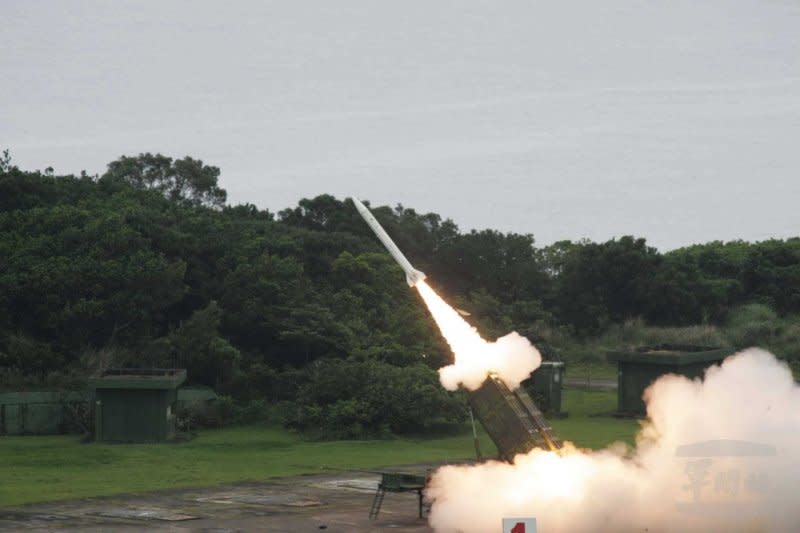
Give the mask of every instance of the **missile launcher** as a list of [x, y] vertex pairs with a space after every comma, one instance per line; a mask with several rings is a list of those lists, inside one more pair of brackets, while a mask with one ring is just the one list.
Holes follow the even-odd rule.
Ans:
[[518, 454], [524, 454], [535, 448], [554, 451], [561, 448], [561, 441], [553, 432], [551, 427], [528, 394], [521, 387], [512, 391], [497, 375], [490, 375], [480, 388], [468, 393], [468, 401], [476, 418], [478, 419], [497, 448], [501, 458], [509, 462]]

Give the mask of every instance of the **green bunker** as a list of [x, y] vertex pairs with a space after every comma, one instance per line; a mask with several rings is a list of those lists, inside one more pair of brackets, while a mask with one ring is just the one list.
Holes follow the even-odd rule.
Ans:
[[646, 388], [664, 374], [677, 374], [691, 379], [703, 378], [706, 368], [722, 362], [733, 350], [714, 347], [706, 347], [674, 345], [660, 345], [652, 347], [644, 347], [629, 351], [612, 351], [607, 354], [608, 362], [617, 364], [618, 376], [618, 414], [629, 416], [644, 416], [647, 410], [642, 396]]
[[168, 441], [174, 437], [176, 428], [175, 415], [178, 387], [186, 380], [186, 369], [110, 369], [89, 380], [89, 388], [93, 390], [95, 401], [95, 430], [96, 440], [102, 442], [131, 443], [152, 443]]
[[529, 379], [522, 383], [542, 413], [552, 416], [563, 416], [562, 407], [562, 387], [565, 370], [565, 363], [560, 361], [543, 361], [539, 367], [535, 370]]

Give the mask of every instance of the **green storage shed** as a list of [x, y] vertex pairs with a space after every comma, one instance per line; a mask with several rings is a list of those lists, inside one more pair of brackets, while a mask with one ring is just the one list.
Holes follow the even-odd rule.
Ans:
[[95, 435], [97, 441], [126, 443], [141, 442], [165, 442], [175, 436], [175, 413], [178, 387], [186, 380], [186, 369], [110, 369], [89, 380], [89, 388], [94, 391], [95, 403]]
[[646, 388], [662, 375], [669, 374], [681, 375], [691, 379], [704, 377], [705, 369], [722, 361], [735, 350], [725, 348], [667, 345], [661, 345], [653, 347], [645, 347], [630, 351], [612, 351], [607, 354], [608, 361], [617, 365], [618, 383], [618, 414], [632, 416], [645, 416], [646, 410], [643, 395]]
[[562, 415], [561, 405], [562, 387], [565, 368], [565, 363], [558, 361], [543, 361], [539, 367], [535, 370], [530, 378], [523, 382], [527, 391], [533, 398], [536, 404], [543, 413], [557, 416]]

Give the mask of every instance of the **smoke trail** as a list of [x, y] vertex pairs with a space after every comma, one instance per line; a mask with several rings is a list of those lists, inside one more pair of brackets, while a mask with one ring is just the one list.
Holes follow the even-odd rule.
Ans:
[[761, 349], [749, 349], [725, 360], [723, 364], [709, 369], [703, 382], [672, 375], [663, 377], [645, 391], [648, 419], [639, 433], [635, 450], [627, 450], [620, 444], [599, 452], [584, 452], [569, 445], [560, 454], [538, 450], [516, 457], [514, 464], [491, 462], [476, 466], [445, 466], [434, 473], [426, 494], [433, 502], [429, 521], [437, 532], [482, 533], [499, 530], [502, 517], [535, 516], [541, 531], [554, 532], [658, 532], [681, 531], [708, 532], [800, 531], [800, 392], [787, 365]]
[[448, 390], [456, 390], [460, 384], [471, 391], [479, 388], [490, 372], [495, 373], [512, 389], [516, 388], [541, 364], [541, 357], [538, 351], [527, 339], [514, 332], [498, 339], [494, 342], [488, 342], [450, 306], [423, 281], [419, 281], [415, 286], [429, 309], [442, 334], [448, 343], [455, 357], [454, 364], [443, 367], [439, 371], [441, 384]]

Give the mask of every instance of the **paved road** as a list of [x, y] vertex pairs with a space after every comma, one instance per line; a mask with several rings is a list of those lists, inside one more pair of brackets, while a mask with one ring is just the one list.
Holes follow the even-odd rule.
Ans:
[[577, 388], [589, 388], [593, 390], [616, 390], [618, 386], [616, 379], [600, 378], [591, 378], [590, 382], [584, 377], [573, 377], [564, 377], [564, 384], [566, 387]]

